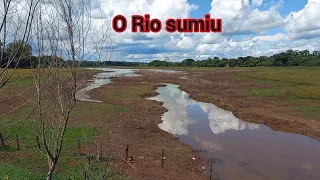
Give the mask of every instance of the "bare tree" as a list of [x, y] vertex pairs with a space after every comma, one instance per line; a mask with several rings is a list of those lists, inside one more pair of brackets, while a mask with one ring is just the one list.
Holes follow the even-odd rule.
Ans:
[[[82, 75], [79, 71], [79, 67], [82, 61], [90, 59], [98, 59], [111, 57], [110, 46], [111, 48], [109, 33], [110, 29], [109, 22], [102, 11], [100, 17], [93, 18], [91, 15], [92, 8], [89, 0], [64, 0], [54, 1], [56, 0], [47, 1], [43, 0], [40, 5], [36, 13], [36, 21], [33, 28], [33, 33], [36, 38], [35, 45], [37, 50], [38, 64], [35, 73], [36, 100], [38, 113], [37, 118], [41, 124], [40, 142], [44, 149], [42, 153], [46, 155], [48, 160], [48, 168], [47, 179], [51, 179], [55, 170], [62, 152], [63, 148], [65, 134], [71, 117], [71, 112], [75, 105], [77, 100], [75, 95], [78, 89], [78, 83]], [[63, 57], [67, 61], [62, 61], [57, 57]]]
[[[12, 76], [16, 73], [16, 69], [21, 61], [26, 58], [25, 53], [20, 53], [23, 52], [32, 51], [28, 43], [31, 38], [31, 33], [34, 16], [38, 3], [38, 0], [23, 0], [19, 1], [9, 0], [0, 0], [0, 93], [3, 93], [3, 88], [12, 80]], [[0, 100], [0, 105], [4, 104], [8, 101], [13, 99], [16, 96], [23, 96], [25, 101], [20, 104], [13, 104], [10, 108], [0, 111], [0, 117], [3, 117], [7, 115], [16, 111], [32, 99], [30, 98], [26, 98], [22, 95], [28, 90], [24, 90], [26, 91], [16, 93], [8, 96]], [[13, 120], [9, 123], [16, 123], [21, 120]], [[3, 127], [9, 125], [1, 123], [0, 126]], [[4, 137], [4, 140], [8, 139], [10, 137]], [[17, 78], [13, 81], [20, 81]]]

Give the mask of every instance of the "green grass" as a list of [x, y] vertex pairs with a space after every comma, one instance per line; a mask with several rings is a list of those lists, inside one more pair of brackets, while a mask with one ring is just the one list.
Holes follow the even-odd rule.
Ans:
[[114, 108], [116, 112], [130, 112], [131, 110], [131, 109], [127, 107], [115, 106]]
[[[40, 153], [37, 147], [36, 140], [36, 133], [39, 129], [39, 125], [36, 121], [28, 120], [14, 123], [7, 119], [1, 119], [0, 124], [9, 124], [8, 126], [1, 126], [0, 130], [7, 139], [6, 142], [6, 146], [0, 148], [0, 156], [8, 157], [0, 161], [0, 179], [45, 179], [47, 165], [46, 164], [46, 157]], [[99, 134], [98, 129], [79, 126], [75, 127], [69, 127], [66, 132], [63, 152], [59, 161], [57, 169], [58, 174], [56, 174], [55, 179], [83, 179], [83, 174], [85, 167], [86, 158], [76, 158], [73, 154], [77, 146], [77, 140], [80, 139], [81, 145], [85, 145], [91, 142]], [[106, 169], [102, 164], [93, 164], [91, 168], [91, 175], [90, 179], [101, 179], [100, 175], [106, 171], [109, 179], [124, 179], [115, 171]], [[18, 135], [22, 149], [19, 153], [23, 154], [18, 156], [10, 153], [17, 153], [16, 148], [16, 135]], [[72, 166], [70, 166], [70, 162], [74, 162]]]
[[[9, 69], [8, 68], [6, 77], [10, 77], [8, 76], [12, 74], [12, 75], [8, 82], [4, 88], [14, 87], [21, 86], [27, 86], [32, 85], [35, 81], [35, 76], [37, 76], [37, 69]], [[67, 69], [60, 69], [56, 72], [62, 77], [67, 77], [71, 75], [70, 71]], [[46, 76], [41, 78], [44, 80], [45, 79], [49, 79], [52, 72], [49, 72], [48, 69], [41, 69], [42, 76], [44, 75]], [[84, 69], [82, 68], [78, 70], [78, 72], [83, 73], [99, 72], [99, 70], [89, 69]], [[53, 69], [49, 69], [52, 71], [53, 71]], [[0, 69], [1, 71], [1, 67]]]
[[43, 180], [45, 176], [44, 175], [44, 174], [33, 172], [26, 171], [25, 169], [10, 165], [11, 164], [0, 164], [0, 179], [3, 180], [7, 180], [15, 179], [13, 180], [26, 179]]
[[[0, 130], [7, 139], [7, 141], [11, 142], [15, 142], [17, 135], [19, 138], [19, 140], [23, 146], [25, 150], [30, 150], [30, 152], [33, 152], [35, 147], [37, 146], [36, 139], [37, 134], [40, 134], [40, 125], [38, 122], [30, 120], [26, 120], [19, 122], [20, 121], [13, 122], [12, 121], [7, 119], [8, 120], [0, 120], [1, 125], [2, 124], [9, 124], [8, 126], [0, 127]], [[86, 144], [92, 141], [98, 134], [99, 133], [97, 129], [93, 128], [83, 127], [70, 127], [66, 130], [64, 143], [67, 148], [69, 149], [66, 150], [71, 150], [76, 147], [76, 143], [78, 138], [80, 138], [84, 144]], [[54, 132], [54, 129], [52, 129], [48, 128], [48, 136], [50, 132]]]
[[311, 106], [301, 106], [294, 108], [300, 112], [302, 112], [304, 117], [313, 119], [318, 120], [320, 120], [320, 105], [315, 105]]
[[320, 67], [287, 67], [285, 68], [244, 68], [251, 71], [234, 74], [233, 73], [233, 77], [239, 77], [253, 82], [258, 83], [265, 85], [265, 88], [250, 88], [246, 89], [244, 93], [249, 96], [264, 97], [275, 97], [279, 99], [288, 104], [293, 110], [298, 112], [303, 117], [312, 119], [316, 120], [320, 120]]
[[114, 105], [115, 104], [98, 103], [94, 103], [86, 102], [84, 106], [83, 103], [82, 104], [83, 106], [79, 105], [79, 106], [74, 108], [71, 113], [72, 113], [72, 116], [79, 117], [93, 116], [92, 115], [93, 113], [96, 117], [97, 116], [114, 113], [129, 112], [131, 111], [131, 109], [127, 107]]
[[293, 67], [291, 68], [255, 68], [249, 69], [251, 72], [238, 73], [239, 76], [250, 80], [268, 85], [270, 88], [265, 89], [261, 88], [257, 89], [248, 89], [247, 94], [255, 96], [268, 96], [281, 97], [296, 98], [305, 99], [320, 100], [320, 68], [316, 67], [309, 68], [307, 67], [301, 68]]
[[275, 67], [271, 68], [245, 68], [253, 71], [249, 72], [239, 73], [240, 75], [256, 79], [263, 80], [267, 80], [283, 82], [299, 85], [320, 85], [320, 67], [292, 67], [280, 68]]
[[[0, 130], [6, 139], [5, 143], [6, 147], [0, 147], [0, 157], [5, 157], [0, 159], [0, 180], [5, 179], [45, 179], [47, 168], [47, 157], [39, 151], [36, 141], [36, 137], [40, 134], [40, 126], [39, 122], [33, 120], [29, 115], [33, 109], [29, 103], [9, 114], [0, 118]], [[74, 152], [76, 151], [77, 141], [80, 138], [81, 146], [85, 146], [90, 143], [98, 136], [99, 132], [96, 128], [84, 125], [83, 120], [78, 117], [83, 114], [89, 118], [100, 118], [107, 113], [115, 111], [120, 112], [127, 112], [131, 110], [126, 107], [117, 107], [113, 105], [100, 104], [96, 103], [89, 103], [91, 111], [84, 111], [83, 107], [76, 106], [70, 117], [77, 118], [81, 122], [76, 124], [70, 123], [65, 135], [62, 153], [58, 163], [54, 179], [84, 179], [83, 174], [85, 169], [91, 169], [90, 179], [102, 179], [100, 175], [106, 171], [107, 179], [124, 179], [118, 172], [108, 169], [105, 165], [99, 164], [86, 165], [86, 158], [75, 156]], [[34, 72], [30, 69], [17, 69], [14, 73], [8, 84], [2, 90], [0, 97], [6, 99], [13, 91], [17, 93], [17, 89], [22, 91], [31, 86], [34, 82]], [[21, 150], [17, 152], [16, 145], [16, 136], [20, 137], [19, 138]], [[60, 70], [61, 76], [64, 77], [68, 75], [68, 70]], [[96, 70], [81, 69], [80, 72], [91, 73]], [[48, 136], [57, 130], [52, 128], [48, 128]], [[40, 149], [44, 150], [42, 144]], [[43, 77], [47, 79], [50, 77]]]
[[2, 146], [4, 147], [0, 146], [0, 152], [15, 152], [16, 150], [17, 149], [10, 146]]
[[267, 96], [265, 97], [283, 97], [285, 94], [283, 90], [281, 94], [281, 91], [279, 89], [275, 88], [267, 88], [265, 89], [248, 89], [247, 91], [247, 95], [252, 96], [263, 97]]
[[23, 79], [8, 83], [4, 88], [6, 88], [20, 86], [32, 85], [35, 81], [34, 78], [25, 78], [27, 79]]
[[[54, 175], [52, 179], [61, 180], [67, 180], [65, 179], [73, 180], [84, 179], [84, 171], [87, 170], [89, 178], [90, 179], [95, 180], [99, 180], [104, 178], [110, 180], [124, 180], [128, 178], [125, 178], [119, 173], [115, 171], [105, 170], [105, 169], [102, 164], [94, 163], [95, 164], [87, 165], [79, 165], [71, 166], [67, 167], [66, 172], [66, 173]], [[19, 167], [10, 165], [11, 164], [0, 164], [0, 180], [8, 179], [9, 180], [19, 180], [23, 179], [30, 180], [41, 180], [45, 179], [46, 175], [45, 173], [31, 172]]]
[[140, 100], [142, 95], [146, 92], [146, 88], [147, 89], [153, 88], [149, 85], [140, 85], [142, 86], [125, 87], [127, 88], [120, 89], [117, 91], [112, 91], [108, 92], [108, 91], [104, 93], [104, 97], [103, 98], [107, 100], [117, 100], [121, 99], [130, 100]]

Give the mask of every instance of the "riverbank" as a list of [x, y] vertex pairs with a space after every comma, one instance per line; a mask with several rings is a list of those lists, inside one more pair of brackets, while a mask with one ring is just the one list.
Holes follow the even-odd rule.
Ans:
[[[158, 126], [162, 121], [161, 117], [166, 110], [160, 102], [151, 101], [146, 98], [158, 95], [154, 90], [163, 83], [171, 83], [180, 85], [180, 89], [190, 94], [190, 98], [202, 102], [212, 103], [224, 109], [231, 111], [239, 118], [245, 121], [260, 124], [264, 124], [275, 130], [304, 134], [319, 139], [319, 121], [317, 121], [317, 109], [312, 108], [320, 105], [317, 100], [291, 98], [292, 92], [278, 96], [283, 87], [290, 87], [285, 82], [277, 83], [283, 86], [275, 85], [260, 79], [256, 80], [255, 72], [263, 72], [264, 69], [260, 70], [247, 68], [221, 68], [217, 69], [201, 68], [193, 68], [189, 69], [180, 69], [182, 72], [176, 72], [160, 70], [136, 70], [142, 76], [112, 78], [112, 83], [92, 90], [88, 94], [90, 98], [102, 102], [88, 102], [78, 101], [72, 112], [69, 127], [71, 131], [77, 132], [67, 139], [67, 152], [58, 166], [57, 174], [68, 174], [69, 170], [65, 168], [72, 164], [77, 164], [84, 168], [87, 159], [76, 160], [69, 155], [76, 150], [76, 141], [79, 137], [81, 141], [81, 153], [91, 156], [102, 155], [106, 160], [104, 164], [110, 170], [119, 170], [124, 177], [130, 177], [134, 179], [205, 179], [209, 178], [204, 173], [208, 167], [210, 162], [205, 162], [198, 151], [203, 149], [192, 149], [192, 147], [182, 143], [173, 135], [161, 130]], [[0, 157], [5, 157], [0, 161], [33, 172], [45, 173], [46, 167], [44, 155], [39, 160], [34, 152], [35, 146], [25, 147], [24, 144], [35, 143], [31, 135], [27, 142], [22, 141], [22, 152], [0, 152]], [[23, 97], [8, 100], [6, 104], [1, 104], [5, 108], [10, 109], [12, 103], [22, 103]], [[26, 157], [25, 162], [33, 161], [39, 163], [32, 168], [28, 163], [18, 163], [19, 154]], [[31, 110], [26, 108], [21, 109], [24, 113], [10, 117], [12, 120], [23, 118]], [[30, 126], [23, 127], [24, 131], [20, 133], [22, 137], [29, 132]], [[19, 85], [13, 89], [26, 89], [30, 84]], [[304, 112], [311, 112], [316, 116], [304, 117]], [[128, 152], [129, 163], [125, 161], [127, 145], [129, 145]], [[6, 90], [3, 98], [7, 97], [11, 91]], [[162, 148], [165, 159], [162, 167]], [[87, 76], [84, 80], [92, 79], [92, 74]], [[299, 111], [297, 107], [307, 107]], [[238, 169], [240, 175], [245, 171]], [[111, 176], [117, 171], [111, 171]], [[86, 87], [83, 81], [81, 86]], [[14, 136], [10, 141], [15, 141]], [[11, 172], [17, 172], [13, 168]], [[307, 163], [307, 167], [311, 166]]]
[[[246, 93], [248, 90], [255, 89], [262, 90], [273, 86], [261, 80], [255, 81], [249, 79], [241, 76], [244, 73], [252, 71], [252, 69], [237, 69], [223, 68], [221, 69], [203, 69], [192, 69], [186, 70], [187, 74], [182, 75], [178, 74], [163, 75], [152, 72], [142, 70], [138, 71], [143, 75], [138, 78], [123, 78], [118, 80], [122, 82], [146, 82], [161, 83], [166, 82], [180, 85], [180, 89], [189, 93], [192, 98], [198, 101], [210, 103], [217, 105], [217, 106], [232, 112], [239, 118], [248, 122], [267, 125], [273, 129], [273, 130], [300, 134], [320, 139], [320, 120], [313, 118], [304, 117], [304, 112], [296, 109], [308, 109], [309, 106], [312, 112], [312, 107], [316, 107], [320, 105], [319, 100], [301, 99], [288, 97], [268, 96], [257, 96]], [[313, 113], [317, 113], [317, 109], [313, 109]]]
[[[91, 97], [119, 107], [119, 111], [109, 118], [111, 124], [103, 123], [103, 119], [88, 122], [99, 129], [104, 129], [109, 131], [100, 130], [101, 136], [99, 141], [103, 142], [103, 147], [108, 146], [107, 142], [110, 142], [110, 137], [107, 132], [110, 132], [114, 138], [110, 148], [103, 148], [103, 154], [108, 154], [108, 152], [112, 152], [117, 155], [118, 163], [114, 165], [115, 168], [133, 179], [192, 179], [196, 180], [201, 179], [208, 179], [204, 172], [205, 163], [200, 155], [188, 145], [181, 143], [172, 135], [158, 128], [158, 124], [161, 123], [161, 116], [166, 110], [161, 104], [145, 99], [149, 97], [156, 95], [154, 91], [159, 84], [151, 82], [138, 82], [134, 83], [128, 82], [118, 82], [125, 77], [114, 78], [112, 83], [91, 91], [89, 93]], [[133, 160], [128, 163], [122, 160], [126, 157], [126, 149], [128, 144], [129, 146], [128, 154]], [[161, 160], [162, 156], [162, 148], [164, 151], [165, 160], [162, 168]], [[94, 151], [95, 146], [90, 146], [87, 151]], [[138, 76], [133, 78], [144, 78]], [[108, 112], [104, 115], [108, 116]]]
[[[162, 83], [168, 83], [179, 84], [181, 89], [189, 93], [190, 97], [198, 101], [212, 103], [224, 109], [232, 111], [237, 117], [245, 121], [260, 124], [264, 124], [272, 128], [273, 130], [303, 134], [319, 139], [319, 132], [317, 128], [320, 125], [314, 120], [297, 116], [288, 104], [284, 105], [284, 102], [276, 98], [270, 97], [260, 97], [250, 96], [243, 93], [248, 87], [253, 88], [263, 88], [267, 87], [266, 85], [248, 80], [249, 79], [241, 78], [236, 74], [248, 72], [248, 70], [228, 69], [199, 70], [189, 69], [184, 72], [174, 73], [157, 72], [146, 70], [137, 70], [143, 76], [129, 77], [120, 77], [113, 79], [113, 83], [98, 89], [92, 91], [90, 94], [97, 99], [102, 99], [127, 107], [131, 110], [120, 116], [122, 125], [119, 125], [121, 132], [116, 136], [121, 137], [118, 141], [121, 145], [118, 146], [124, 156], [125, 143], [135, 144], [132, 146], [139, 149], [133, 151], [134, 157], [146, 157], [142, 155], [148, 153], [152, 160], [155, 156], [150, 155], [159, 153], [163, 146], [164, 142], [168, 142], [165, 148], [174, 153], [174, 146], [185, 146], [177, 140], [171, 141], [172, 136], [160, 130], [157, 126], [161, 121], [161, 115], [166, 111], [160, 103], [146, 101], [145, 98], [157, 95], [153, 90]], [[208, 165], [205, 161], [202, 165], [198, 165], [201, 161], [195, 164], [191, 163], [181, 168], [180, 163], [185, 164], [191, 160], [190, 157], [199, 155], [189, 155], [182, 157], [180, 152], [170, 154], [172, 157], [181, 158], [178, 164], [173, 163], [169, 169], [175, 170], [168, 174], [164, 171], [159, 170], [159, 166], [160, 160], [149, 161], [141, 160], [134, 165], [140, 169], [144, 169], [143, 173], [135, 169], [124, 163], [120, 167], [121, 171], [135, 179], [151, 178], [156, 171], [159, 177], [176, 177], [176, 179], [191, 178], [200, 179], [196, 176], [202, 176], [203, 169], [201, 166]], [[146, 165], [150, 163], [153, 164], [157, 161], [157, 167]], [[186, 154], [192, 150], [187, 146]], [[186, 177], [180, 176], [187, 173]], [[157, 141], [153, 139], [161, 139], [163, 140]], [[148, 149], [150, 146], [155, 148]], [[289, 105], [293, 105], [291, 101]]]
[[[313, 92], [313, 96], [320, 95], [320, 92], [309, 91], [312, 89], [317, 89], [318, 85], [308, 84], [302, 85], [309, 82], [307, 80], [317, 83], [315, 79], [312, 80], [312, 76], [307, 75], [313, 72], [308, 72], [308, 69], [301, 69], [300, 72], [294, 72], [300, 69], [282, 69], [276, 70], [283, 73], [282, 78], [287, 80], [279, 81], [276, 79], [270, 82], [270, 80], [261, 78], [253, 79], [247, 78], [261, 72], [266, 71], [270, 74], [275, 73], [274, 78], [276, 78], [276, 74], [272, 68], [268, 69], [249, 69], [245, 70], [237, 69], [223, 69], [219, 71], [209, 71], [205, 73], [199, 73], [191, 77], [189, 81], [181, 82], [181, 89], [190, 93], [192, 98], [201, 101], [212, 103], [224, 109], [231, 111], [239, 118], [248, 122], [266, 125], [274, 130], [278, 131], [301, 134], [315, 138], [320, 140], [320, 120], [318, 116], [320, 113], [319, 108], [317, 109], [314, 107], [320, 107], [320, 100], [315, 98], [309, 98]], [[290, 92], [300, 90], [305, 95], [295, 96]], [[296, 81], [295, 84], [286, 76], [284, 76], [289, 74]], [[313, 113], [314, 117], [306, 116], [305, 112]], [[268, 91], [275, 91], [275, 93], [268, 94]], [[301, 82], [296, 80], [301, 78]]]

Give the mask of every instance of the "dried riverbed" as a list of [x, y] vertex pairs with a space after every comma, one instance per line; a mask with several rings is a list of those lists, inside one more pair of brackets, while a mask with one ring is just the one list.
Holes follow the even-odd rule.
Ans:
[[[133, 166], [140, 171], [133, 169], [125, 163], [118, 168], [126, 174], [130, 175], [133, 179], [204, 179], [203, 172], [208, 172], [209, 159], [214, 158], [214, 177], [222, 179], [317, 179], [320, 161], [317, 155], [320, 149], [319, 141], [305, 136], [281, 132], [277, 132], [262, 124], [266, 124], [274, 129], [292, 132], [308, 132], [314, 136], [318, 133], [315, 129], [311, 130], [309, 125], [298, 126], [303, 120], [298, 120], [294, 116], [295, 123], [281, 117], [288, 114], [287, 109], [279, 108], [275, 114], [270, 107], [277, 106], [278, 102], [266, 100], [262, 103], [258, 103], [254, 98], [243, 97], [238, 95], [236, 90], [249, 85], [257, 86], [244, 81], [237, 82], [225, 77], [223, 72], [191, 72], [187, 75], [182, 73], [175, 73], [159, 72], [143, 70], [137, 72], [143, 76], [125, 77], [120, 77], [113, 79], [114, 83], [89, 91], [90, 98], [102, 101], [114, 101], [119, 105], [128, 107], [130, 111], [119, 115], [121, 122], [116, 146], [120, 149], [125, 149], [125, 145], [129, 143], [132, 148], [132, 154], [135, 159]], [[160, 103], [155, 103], [144, 98], [154, 96], [154, 88], [164, 82], [180, 84], [185, 93], [173, 85], [168, 89], [162, 87], [158, 89]], [[166, 169], [159, 168], [159, 153], [162, 147], [166, 152]], [[230, 112], [219, 108], [213, 104], [235, 112], [236, 117]], [[180, 138], [180, 142], [190, 145], [190, 147], [177, 142], [173, 137]], [[199, 151], [201, 155], [206, 161], [202, 161], [195, 151]], [[94, 122], [102, 127], [104, 123]], [[115, 99], [110, 98], [113, 94], [117, 95]], [[243, 119], [253, 123], [248, 123], [237, 118]], [[195, 100], [213, 103], [202, 103]], [[208, 167], [204, 171], [203, 166]], [[190, 98], [188, 92], [194, 100]], [[163, 131], [159, 130], [158, 125]]]

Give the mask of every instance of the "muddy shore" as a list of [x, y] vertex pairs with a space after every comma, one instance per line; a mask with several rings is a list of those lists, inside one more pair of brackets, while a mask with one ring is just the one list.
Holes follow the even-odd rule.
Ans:
[[[209, 71], [188, 71], [186, 74], [182, 73], [167, 73], [153, 72], [145, 70], [138, 70], [138, 74], [143, 76], [129, 77], [118, 77], [113, 79], [113, 83], [91, 91], [90, 96], [96, 99], [110, 103], [111, 102], [130, 109], [130, 111], [123, 113], [119, 113], [116, 122], [115, 138], [112, 147], [117, 153], [119, 163], [114, 166], [119, 170], [133, 179], [206, 179], [209, 177], [204, 174], [204, 166], [209, 162], [203, 162], [203, 158], [194, 150], [189, 146], [181, 143], [170, 134], [159, 129], [158, 125], [161, 121], [161, 116], [166, 110], [161, 103], [147, 100], [145, 98], [157, 95], [154, 90], [163, 83], [172, 83], [180, 85], [180, 89], [190, 94], [193, 99], [203, 102], [212, 103], [224, 109], [231, 111], [239, 118], [245, 121], [260, 124], [264, 124], [270, 127], [274, 130], [301, 134], [320, 139], [320, 124], [315, 121], [297, 116], [286, 104], [274, 98], [253, 97], [243, 96], [242, 89], [249, 87], [263, 87], [264, 85], [228, 76], [232, 73], [238, 73], [231, 70]], [[129, 155], [134, 160], [129, 164], [123, 161], [125, 154], [126, 145], [129, 145]], [[165, 167], [161, 169], [161, 152], [163, 148], [165, 152]], [[92, 124], [103, 130], [104, 124], [98, 121], [93, 121]], [[108, 137], [107, 132], [102, 132], [100, 141], [105, 142], [102, 137]], [[105, 147], [104, 153], [108, 153]], [[108, 125], [105, 129], [111, 128]], [[117, 94], [115, 98], [113, 94]]]
[[[199, 153], [194, 150], [189, 146], [181, 143], [172, 135], [162, 130], [157, 126], [161, 121], [161, 116], [166, 110], [161, 104], [144, 99], [156, 95], [155, 91], [157, 83], [135, 83], [137, 84], [116, 82], [91, 91], [90, 93], [93, 98], [114, 103], [120, 107], [126, 107], [130, 109], [130, 112], [119, 113], [117, 118], [113, 122], [113, 127], [98, 121], [90, 123], [99, 128], [101, 133], [100, 138], [96, 141], [104, 142], [108, 142], [108, 133], [102, 129], [113, 130], [114, 139], [111, 149], [105, 148], [109, 145], [103, 142], [103, 154], [107, 154], [109, 150], [116, 155], [117, 162], [114, 167], [133, 179], [195, 179], [193, 180], [208, 179], [204, 172], [205, 163]], [[102, 94], [123, 91], [135, 92], [139, 96], [113, 99], [107, 98]], [[133, 160], [128, 163], [122, 160], [126, 158], [126, 148], [129, 144], [129, 155]], [[165, 158], [163, 168], [161, 167], [162, 149], [163, 149]], [[95, 145], [89, 147], [88, 152], [95, 151]]]
[[315, 120], [305, 118], [300, 115], [290, 107], [296, 105], [291, 102], [287, 102], [281, 101], [276, 98], [268, 97], [253, 97], [244, 95], [244, 90], [249, 87], [252, 88], [262, 88], [267, 87], [266, 85], [259, 83], [252, 82], [239, 78], [232, 77], [229, 75], [237, 73], [231, 70], [224, 70], [224, 71], [201, 73], [193, 76], [189, 81], [179, 82], [182, 90], [184, 90], [189, 93], [193, 99], [214, 104], [221, 108], [231, 111], [237, 117], [245, 121], [265, 125], [276, 131], [278, 131], [301, 134], [312, 137], [316, 139], [320, 140], [320, 122]]
[[[194, 149], [190, 146], [183, 143], [173, 135], [161, 130], [157, 125], [162, 122], [161, 117], [167, 110], [158, 102], [145, 99], [158, 95], [154, 90], [163, 83], [171, 83], [180, 85], [180, 89], [190, 94], [191, 98], [197, 101], [211, 103], [230, 111], [243, 121], [266, 125], [277, 131], [290, 132], [309, 136], [320, 140], [320, 122], [315, 120], [305, 118], [291, 107], [302, 105], [300, 103], [307, 106], [309, 102], [299, 102], [285, 101], [271, 97], [257, 97], [249, 96], [243, 93], [248, 88], [270, 88], [266, 84], [250, 81], [237, 76], [241, 71], [227, 68], [219, 69], [187, 69], [179, 73], [144, 70], [136, 70], [142, 76], [128, 77], [117, 77], [112, 79], [112, 83], [90, 91], [88, 95], [92, 98], [103, 102], [86, 102], [78, 101], [70, 120], [70, 127], [96, 128], [99, 133], [98, 137], [92, 142], [81, 147], [81, 151], [88, 155], [98, 156], [100, 147], [102, 156], [113, 159], [105, 161], [107, 167], [119, 171], [126, 177], [133, 179], [208, 179], [204, 172], [208, 169], [210, 162], [203, 161], [209, 157], [203, 158], [197, 150], [201, 151], [203, 149]], [[26, 101], [26, 97], [32, 97], [34, 93], [33, 86], [13, 86], [5, 90], [2, 96], [4, 101], [0, 106], [0, 112], [4, 113], [13, 109]], [[96, 72], [84, 74], [79, 83], [79, 89], [84, 88]], [[16, 157], [17, 153], [2, 153], [3, 161], [13, 161]], [[234, 166], [224, 166], [227, 172], [230, 168], [237, 172], [235, 176], [242, 175], [245, 170], [233, 168]], [[45, 172], [46, 164], [37, 165], [36, 171]], [[162, 149], [164, 150], [164, 168], [161, 167]], [[125, 161], [127, 144], [129, 146], [128, 155], [129, 163]], [[87, 163], [85, 158], [83, 162], [74, 161], [67, 165], [73, 165], [77, 163]], [[24, 97], [17, 95], [22, 91], [27, 91]], [[306, 162], [304, 168], [310, 169], [311, 165]], [[64, 87], [63, 91], [67, 94], [70, 90]], [[18, 116], [25, 117], [26, 112], [22, 112]], [[57, 172], [64, 172], [62, 168], [58, 167]], [[17, 118], [15, 114], [20, 112], [14, 112], [12, 118]], [[281, 176], [274, 175], [274, 178], [281, 179]], [[53, 88], [48, 85], [48, 92]], [[281, 171], [286, 175], [286, 169]], [[219, 165], [215, 166], [219, 172]], [[256, 168], [263, 169], [262, 165]], [[24, 106], [20, 111], [26, 110]], [[314, 169], [318, 167], [316, 162]], [[18, 153], [25, 153], [24, 150]], [[45, 98], [50, 97], [46, 94]]]

